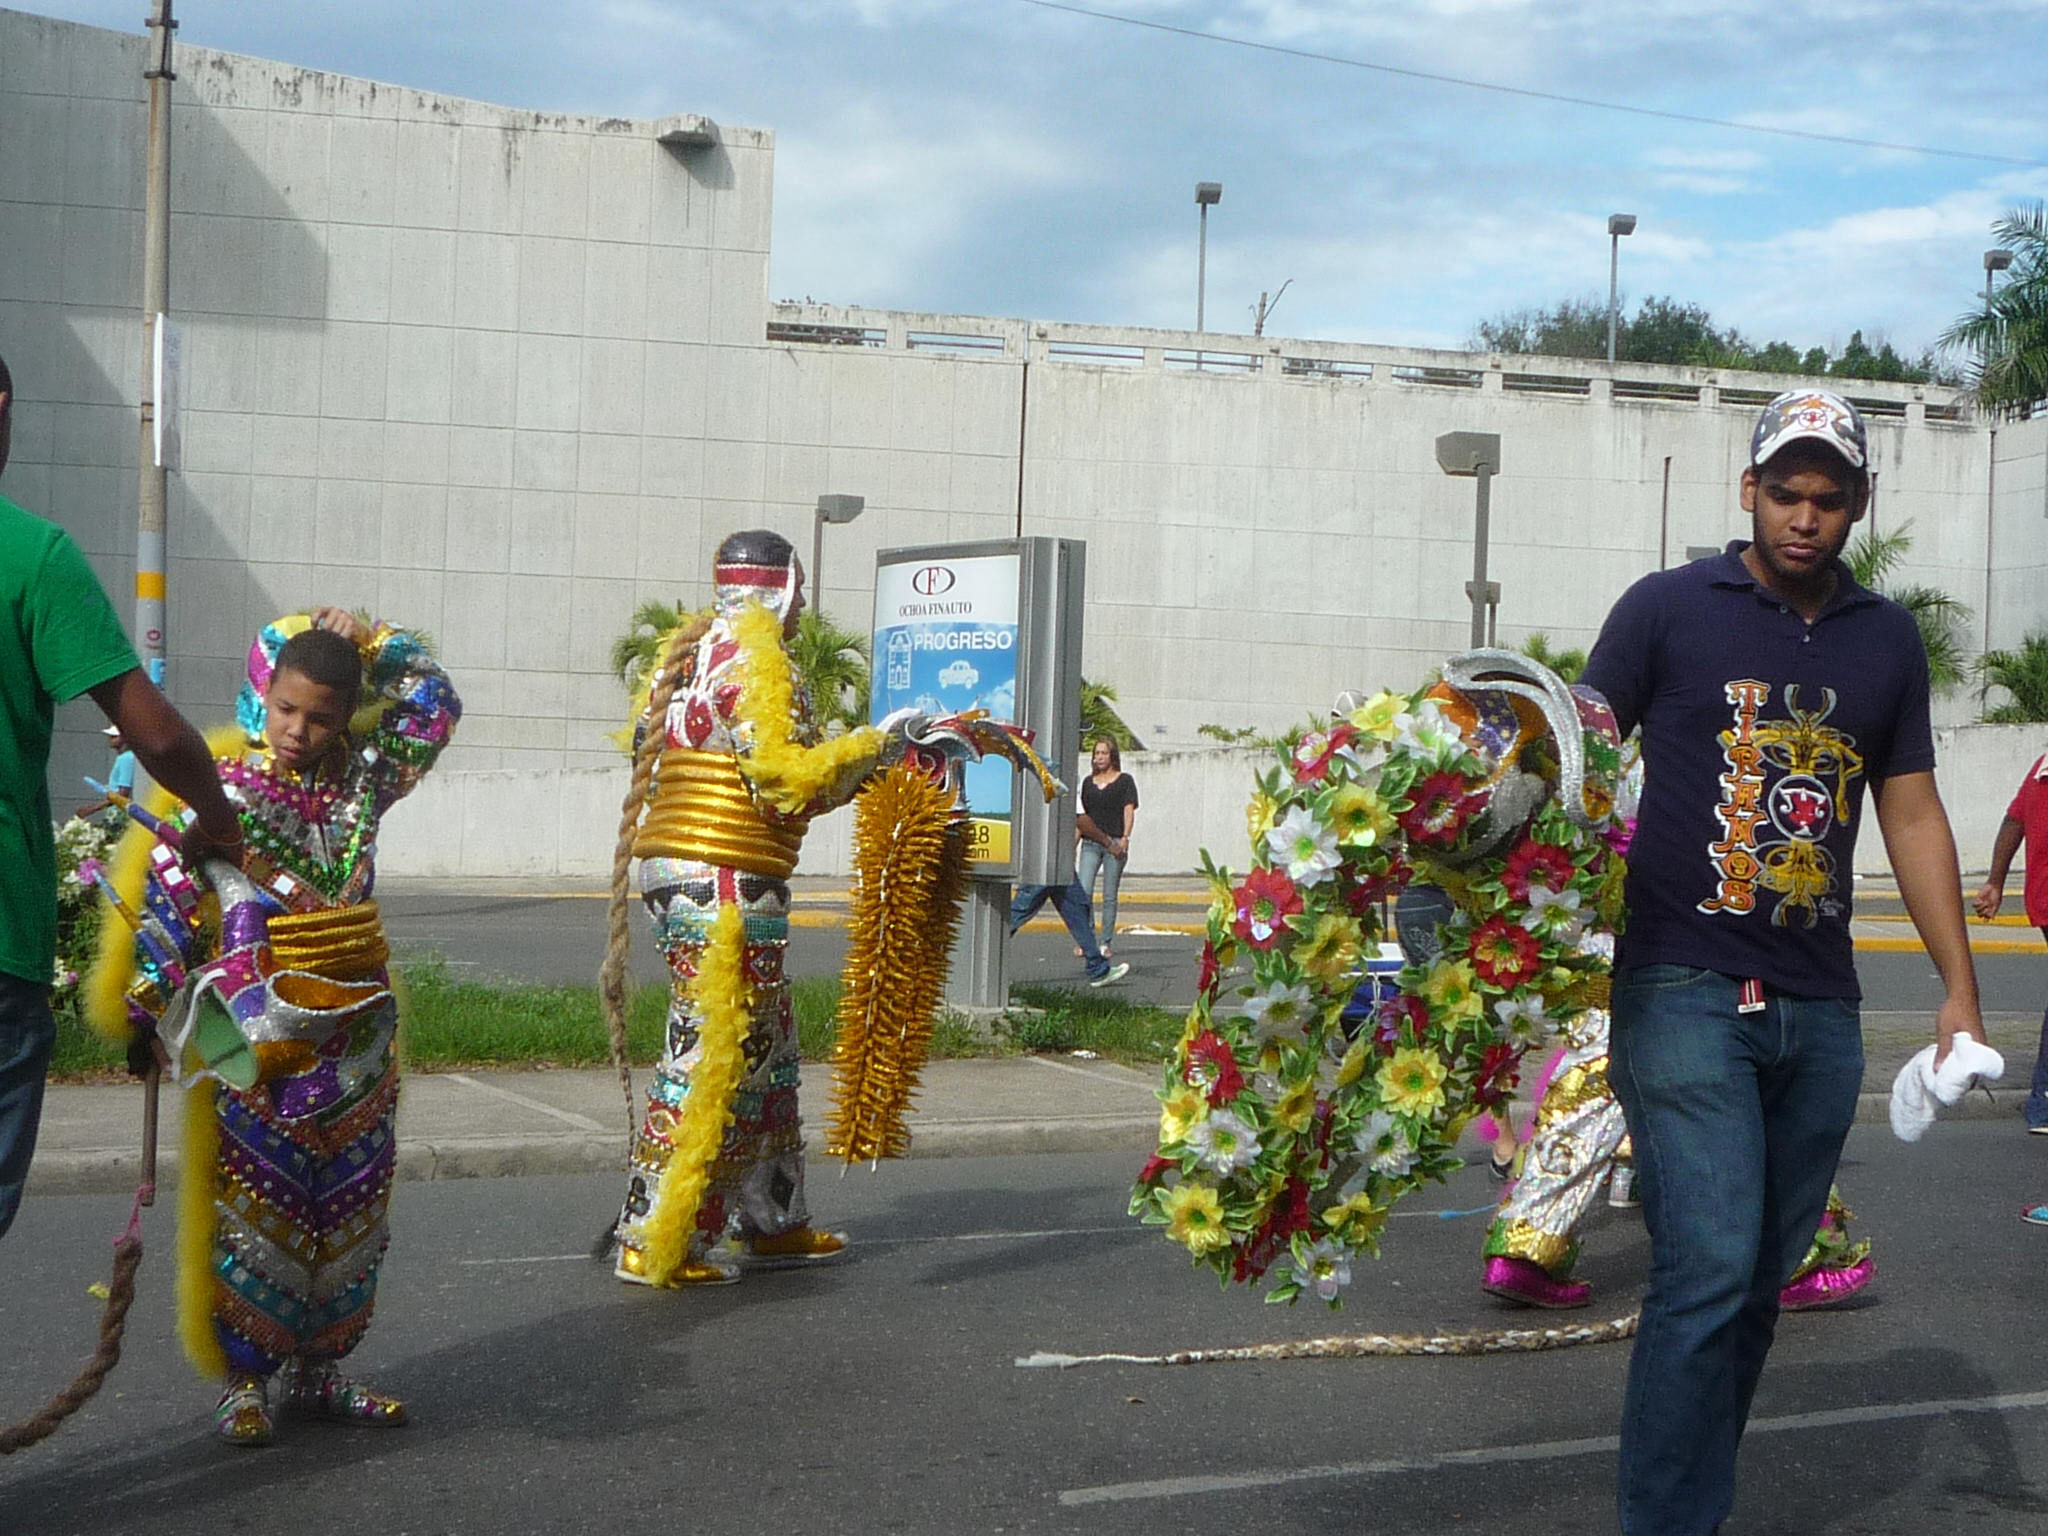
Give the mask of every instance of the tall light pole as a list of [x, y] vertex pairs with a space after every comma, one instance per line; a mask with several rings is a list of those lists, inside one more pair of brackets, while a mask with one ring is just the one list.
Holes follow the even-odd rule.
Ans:
[[1488, 610], [1499, 602], [1499, 584], [1487, 580], [1491, 477], [1499, 472], [1501, 439], [1498, 434], [1466, 431], [1445, 433], [1435, 438], [1435, 455], [1442, 470], [1450, 476], [1477, 478], [1473, 578], [1466, 589], [1472, 605], [1471, 644], [1474, 649], [1490, 644]]
[[1199, 210], [1200, 227], [1198, 251], [1198, 281], [1197, 332], [1205, 330], [1206, 244], [1206, 222], [1209, 208], [1221, 201], [1222, 185], [1217, 182], [1199, 182], [1195, 189], [1195, 197]]
[[826, 494], [818, 497], [814, 518], [813, 560], [809, 571], [812, 608], [823, 616], [822, 549], [823, 530], [826, 524], [846, 524], [857, 518], [864, 509], [864, 498], [856, 495]]
[[1993, 273], [2008, 270], [2012, 263], [2013, 255], [2012, 250], [2001, 248], [1985, 250], [1982, 257], [1985, 276], [1985, 310], [1987, 317], [1991, 316], [1993, 305]]
[[1635, 214], [1611, 214], [1606, 224], [1611, 240], [1610, 275], [1610, 296], [1608, 312], [1607, 360], [1611, 365], [1616, 361], [1618, 314], [1618, 246], [1620, 238], [1634, 233], [1638, 222]]
[[166, 532], [167, 474], [158, 444], [157, 362], [165, 342], [157, 333], [168, 312], [170, 145], [172, 98], [172, 34], [176, 27], [170, 0], [156, 0], [146, 23], [151, 33], [145, 77], [148, 83], [148, 128], [143, 273], [137, 562], [135, 577], [135, 640], [148, 676], [161, 687], [165, 682], [166, 630]]

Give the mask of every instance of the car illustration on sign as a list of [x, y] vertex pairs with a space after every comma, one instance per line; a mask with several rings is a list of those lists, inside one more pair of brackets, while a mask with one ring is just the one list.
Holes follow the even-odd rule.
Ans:
[[938, 676], [939, 685], [948, 688], [956, 687], [973, 688], [979, 679], [979, 672], [966, 659], [956, 659], [941, 670]]

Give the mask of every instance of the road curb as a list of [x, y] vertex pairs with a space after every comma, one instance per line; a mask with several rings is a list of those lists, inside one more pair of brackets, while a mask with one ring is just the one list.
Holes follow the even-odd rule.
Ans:
[[[409, 1182], [507, 1177], [569, 1176], [622, 1171], [623, 1135], [572, 1131], [518, 1136], [447, 1138], [415, 1137], [399, 1142], [396, 1166], [398, 1180]], [[1158, 1117], [1116, 1113], [1051, 1119], [932, 1120], [915, 1127], [910, 1158], [952, 1158], [1125, 1151], [1139, 1156], [1154, 1148]], [[132, 1193], [139, 1178], [140, 1153], [133, 1147], [73, 1149], [37, 1157], [24, 1191], [29, 1195], [99, 1195]], [[2007, 1089], [1997, 1096], [1977, 1092], [1943, 1115], [1945, 1119], [2019, 1119], [2024, 1089]], [[1857, 1124], [1888, 1124], [1889, 1092], [1864, 1092], [1859, 1098]], [[159, 1184], [166, 1193], [177, 1184], [178, 1156], [175, 1147], [166, 1147], [159, 1162]], [[815, 1173], [830, 1166], [819, 1133], [806, 1135], [806, 1152]]]

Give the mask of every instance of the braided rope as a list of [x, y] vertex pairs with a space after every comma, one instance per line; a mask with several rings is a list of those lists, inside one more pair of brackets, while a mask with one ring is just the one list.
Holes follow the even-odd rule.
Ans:
[[139, 1236], [132, 1231], [116, 1242], [114, 1263], [107, 1301], [100, 1321], [98, 1344], [93, 1354], [72, 1383], [48, 1402], [38, 1413], [0, 1430], [0, 1454], [11, 1454], [35, 1444], [53, 1434], [62, 1422], [94, 1396], [119, 1360], [127, 1315], [135, 1295], [136, 1275], [144, 1250]]
[[1049, 1367], [1067, 1369], [1083, 1365], [1112, 1363], [1165, 1366], [1244, 1361], [1432, 1356], [1468, 1356], [1546, 1351], [1628, 1339], [1637, 1332], [1638, 1312], [1608, 1322], [1564, 1327], [1486, 1329], [1459, 1333], [1334, 1336], [1287, 1342], [1182, 1351], [1157, 1355], [1110, 1353], [1077, 1356], [1043, 1352], [1016, 1359], [1016, 1367]]

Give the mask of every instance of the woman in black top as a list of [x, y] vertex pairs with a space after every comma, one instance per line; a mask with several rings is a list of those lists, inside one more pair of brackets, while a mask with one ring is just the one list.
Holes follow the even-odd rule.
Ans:
[[1102, 842], [1082, 834], [1077, 853], [1076, 880], [1092, 901], [1098, 871], [1103, 890], [1099, 934], [1101, 952], [1109, 957], [1115, 931], [1120, 880], [1128, 858], [1129, 840], [1139, 800], [1134, 780], [1122, 771], [1118, 746], [1107, 738], [1098, 738], [1092, 746], [1091, 773], [1081, 786], [1081, 808], [1100, 834]]

